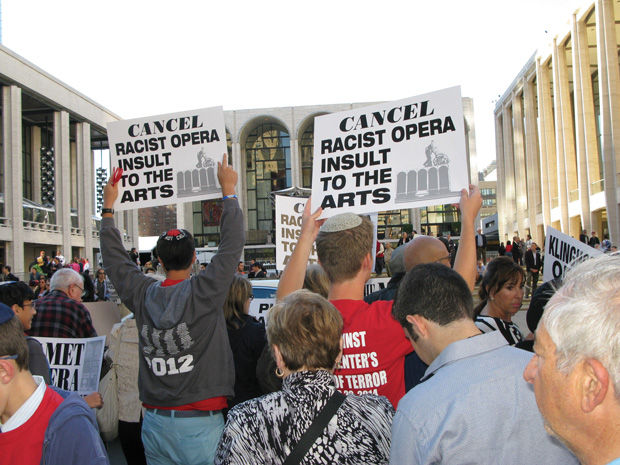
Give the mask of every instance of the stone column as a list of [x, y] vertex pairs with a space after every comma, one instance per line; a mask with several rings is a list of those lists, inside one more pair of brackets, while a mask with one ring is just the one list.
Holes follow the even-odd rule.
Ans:
[[528, 173], [527, 180], [527, 192], [528, 197], [527, 201], [530, 232], [534, 240], [542, 242], [542, 237], [537, 237], [537, 220], [538, 206], [542, 204], [541, 191], [541, 185], [537, 129], [535, 101], [535, 90], [534, 85], [530, 78], [526, 78], [523, 85], [524, 95], [525, 135], [525, 142], [526, 168]]
[[71, 202], [71, 177], [70, 154], [70, 133], [69, 114], [65, 111], [56, 111], [54, 114], [54, 145], [55, 167], [55, 192], [57, 224], [61, 225], [62, 233], [62, 240], [61, 251], [67, 261], [70, 261], [72, 257], [71, 238], [71, 218], [70, 214]]
[[543, 201], [543, 214], [545, 226], [551, 225], [551, 212], [554, 207], [554, 200], [557, 198], [556, 167], [554, 123], [550, 89], [549, 72], [547, 65], [537, 60], [538, 109], [539, 118], [541, 157], [542, 164], [541, 169], [541, 174]]
[[7, 244], [7, 264], [11, 265], [13, 273], [21, 273], [25, 272], [23, 212], [23, 200], [22, 134], [22, 111], [21, 88], [14, 86], [2, 86], [2, 112], [3, 134], [2, 140], [4, 181], [4, 197], [5, 215], [12, 223], [12, 242]]
[[503, 179], [505, 184], [505, 212], [508, 228], [506, 232], [511, 238], [515, 229], [515, 215], [516, 211], [515, 192], [514, 154], [513, 149], [514, 145], [513, 140], [511, 101], [503, 106], [502, 120], [503, 124], [503, 140], [504, 144], [503, 148], [504, 162], [504, 175]]
[[515, 190], [516, 212], [519, 236], [525, 234], [525, 220], [527, 216], [527, 210], [528, 206], [527, 199], [527, 179], [528, 175], [525, 166], [523, 111], [521, 97], [520, 95], [514, 95], [512, 101], [513, 125], [514, 168]]
[[90, 263], [94, 263], [93, 250], [94, 245], [92, 219], [94, 207], [94, 196], [93, 155], [91, 150], [90, 123], [76, 123], [77, 172], [78, 172], [77, 184], [78, 190], [78, 220], [84, 236], [85, 257]]
[[496, 154], [497, 172], [497, 182], [496, 197], [498, 216], [498, 231], [500, 242], [505, 242], [505, 236], [508, 232], [506, 217], [505, 192], [506, 186], [504, 180], [505, 180], [504, 171], [504, 158], [503, 149], [504, 145], [503, 136], [503, 116], [500, 109], [495, 115]]
[[601, 124], [601, 149], [604, 166], [605, 194], [608, 224], [612, 243], [617, 243], [620, 239], [620, 206], [617, 192], [620, 174], [620, 126], [620, 75], [618, 58], [617, 41], [615, 34], [614, 8], [612, 0], [597, 0], [595, 4], [596, 18], [597, 46], [599, 70], [599, 77]]
[[569, 187], [573, 178], [575, 178], [574, 151], [572, 144], [572, 119], [570, 106], [566, 68], [565, 52], [563, 46], [558, 46], [554, 38], [552, 56], [554, 77], [553, 84], [555, 116], [555, 134], [557, 163], [556, 170], [556, 178], [559, 182], [559, 199], [561, 228], [564, 233], [570, 234], [568, 209], [569, 197]]
[[41, 202], [41, 136], [41, 128], [38, 126], [32, 126], [31, 130], [32, 138], [32, 169], [33, 173], [32, 182], [32, 187], [33, 191], [32, 200], [40, 204]]
[[573, 75], [575, 102], [576, 132], [576, 150], [578, 166], [578, 180], [579, 184], [582, 227], [588, 231], [592, 230], [590, 203], [590, 184], [593, 179], [599, 180], [598, 146], [590, 66], [587, 33], [585, 23], [576, 19], [576, 15], [573, 15], [572, 26], [573, 48]]
[[244, 214], [244, 223], [246, 231], [248, 230], [248, 209], [247, 192], [246, 165], [245, 154], [242, 149], [240, 141], [238, 140], [233, 143], [233, 160], [236, 160], [236, 170], [238, 174], [238, 180], [236, 188], [236, 191], [241, 208]]
[[191, 231], [193, 230], [193, 222], [189, 229], [186, 225], [185, 212], [184, 205], [182, 202], [178, 202], [175, 204], [176, 208], [176, 228], [183, 229], [187, 229]]

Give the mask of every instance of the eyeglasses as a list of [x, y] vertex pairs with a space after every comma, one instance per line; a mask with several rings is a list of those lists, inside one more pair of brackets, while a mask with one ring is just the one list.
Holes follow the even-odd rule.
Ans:
[[446, 260], [449, 264], [451, 260], [451, 255], [447, 255], [447, 256], [442, 257], [434, 261], [434, 263], [445, 262]]
[[14, 360], [18, 358], [18, 355], [16, 354], [12, 355], [4, 356], [0, 356], [0, 360], [7, 360], [12, 359]]

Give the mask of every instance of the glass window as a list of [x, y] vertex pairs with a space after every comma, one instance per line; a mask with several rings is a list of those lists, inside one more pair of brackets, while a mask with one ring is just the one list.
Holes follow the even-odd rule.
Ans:
[[311, 122], [303, 132], [300, 138], [300, 155], [301, 161], [302, 183], [302, 187], [311, 188], [312, 182], [313, 145], [314, 143], [313, 138], [314, 122]]
[[31, 126], [25, 124], [22, 128], [22, 164], [23, 176], [22, 174], [23, 182], [23, 197], [33, 201], [32, 174], [32, 149]]
[[253, 230], [259, 229], [270, 233], [274, 228], [273, 219], [274, 215], [270, 197], [271, 192], [291, 187], [292, 183], [291, 167], [290, 138], [288, 132], [281, 125], [273, 123], [263, 123], [254, 128], [247, 137], [244, 147], [245, 151], [248, 206], [248, 229]]

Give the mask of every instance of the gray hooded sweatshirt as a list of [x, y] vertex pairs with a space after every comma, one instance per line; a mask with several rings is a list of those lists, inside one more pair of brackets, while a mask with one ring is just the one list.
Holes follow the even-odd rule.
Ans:
[[135, 314], [139, 335], [140, 364], [139, 369], [139, 386], [140, 398], [143, 403], [157, 407], [174, 407], [220, 396], [234, 396], [234, 365], [222, 309], [244, 245], [245, 239], [242, 212], [235, 198], [223, 200], [223, 212], [221, 220], [221, 241], [217, 253], [205, 270], [193, 277], [172, 286], [163, 287], [161, 282], [142, 273], [135, 263], [131, 261], [122, 243], [120, 233], [115, 227], [113, 218], [103, 218], [100, 231], [101, 251], [105, 270], [123, 302]]

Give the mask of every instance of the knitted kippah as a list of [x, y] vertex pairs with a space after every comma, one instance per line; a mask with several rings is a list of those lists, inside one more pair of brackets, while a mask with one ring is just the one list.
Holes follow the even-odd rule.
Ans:
[[3, 324], [12, 319], [15, 315], [15, 314], [11, 308], [7, 305], [3, 303], [0, 303], [0, 324]]
[[359, 215], [352, 213], [342, 213], [329, 218], [325, 222], [321, 228], [321, 232], [336, 232], [351, 229], [358, 226], [362, 223], [362, 219]]

